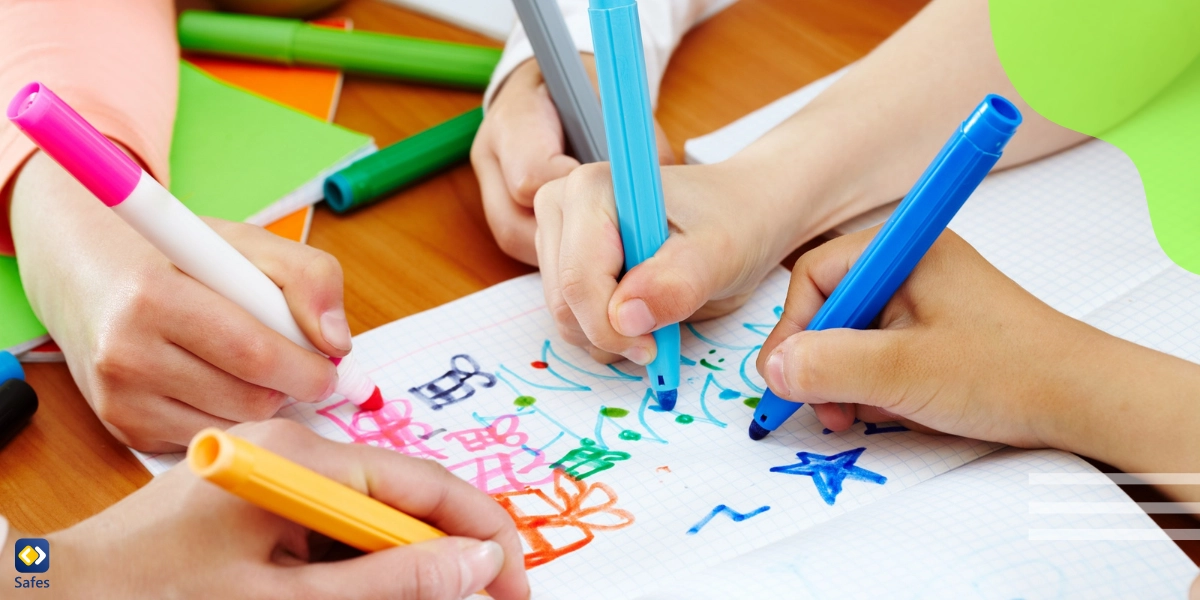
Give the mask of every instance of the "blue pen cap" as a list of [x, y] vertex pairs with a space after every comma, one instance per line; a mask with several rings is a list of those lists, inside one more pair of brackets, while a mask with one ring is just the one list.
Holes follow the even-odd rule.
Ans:
[[19, 360], [11, 354], [5, 351], [0, 351], [0, 384], [11, 379], [16, 379], [25, 380], [24, 373]]
[[980, 150], [988, 154], [999, 155], [1022, 121], [1022, 116], [1018, 109], [1007, 99], [999, 95], [989, 94], [963, 123], [961, 129], [964, 136]]

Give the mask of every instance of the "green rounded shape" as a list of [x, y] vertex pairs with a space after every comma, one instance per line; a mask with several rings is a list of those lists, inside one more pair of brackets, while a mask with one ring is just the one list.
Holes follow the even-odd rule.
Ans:
[[751, 408], [756, 408], [761, 399], [760, 397], [750, 397], [743, 400], [743, 404]]
[[589, 438], [584, 438], [580, 440], [581, 446], [588, 447], [593, 446], [597, 443], [595, 441]]
[[636, 441], [640, 440], [642, 436], [640, 433], [630, 430], [624, 430], [620, 432], [619, 437], [624, 440], [631, 441]]
[[617, 418], [628, 416], [629, 411], [625, 409], [613, 407], [603, 407], [600, 412], [604, 417]]
[[681, 414], [676, 417], [675, 422], [682, 424], [688, 424], [694, 422], [694, 417], [690, 415], [686, 414]]
[[523, 395], [518, 397], [514, 400], [513, 404], [519, 407], [526, 407], [531, 406], [536, 403], [536, 398], [529, 396]]

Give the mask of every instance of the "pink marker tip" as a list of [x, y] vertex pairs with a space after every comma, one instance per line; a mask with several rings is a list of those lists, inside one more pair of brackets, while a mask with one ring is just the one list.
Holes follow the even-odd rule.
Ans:
[[375, 411], [381, 409], [384, 404], [381, 391], [379, 387], [375, 387], [370, 397], [359, 406], [360, 409], [364, 411]]

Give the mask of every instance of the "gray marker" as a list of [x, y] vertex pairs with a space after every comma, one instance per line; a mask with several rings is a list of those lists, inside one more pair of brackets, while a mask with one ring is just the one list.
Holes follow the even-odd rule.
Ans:
[[599, 101], [589, 79], [556, 0], [513, 0], [514, 7], [527, 33], [551, 97], [559, 113], [566, 137], [575, 157], [582, 163], [602, 162], [608, 160], [603, 118]]

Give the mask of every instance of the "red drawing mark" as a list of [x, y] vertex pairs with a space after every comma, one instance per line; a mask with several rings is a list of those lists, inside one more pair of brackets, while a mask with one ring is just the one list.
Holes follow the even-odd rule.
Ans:
[[547, 369], [549, 365], [547, 362], [541, 361], [534, 361], [530, 363], [532, 368], [539, 369]]
[[[490, 455], [473, 457], [445, 468], [489, 495], [521, 490], [550, 482], [554, 478], [553, 471], [542, 477], [523, 480], [521, 476], [526, 476], [535, 470], [548, 465], [542, 452], [531, 454], [522, 448], [507, 452], [500, 452]], [[519, 467], [513, 458], [523, 459], [527, 463]]]
[[[599, 482], [583, 483], [556, 469], [554, 473], [554, 499], [539, 489], [528, 489], [499, 494], [494, 497], [513, 519], [521, 536], [533, 551], [525, 554], [525, 565], [527, 569], [547, 563], [584, 547], [594, 539], [594, 531], [620, 530], [631, 525], [635, 519], [630, 512], [615, 507], [618, 497], [609, 486]], [[552, 531], [556, 539], [563, 539], [564, 530], [575, 529], [580, 538], [557, 547], [546, 536], [544, 530]], [[589, 498], [598, 492], [606, 498], [602, 503]], [[529, 512], [523, 509], [531, 504], [539, 505], [535, 511]], [[521, 507], [516, 501], [522, 498]]]
[[356, 410], [348, 424], [333, 412], [350, 401], [344, 400], [315, 411], [331, 421], [350, 437], [354, 443], [365, 444], [392, 449], [407, 455], [424, 458], [447, 459], [447, 455], [428, 446], [427, 439], [422, 438], [434, 431], [431, 425], [412, 420], [412, 407], [407, 399], [386, 400], [380, 410]]
[[664, 466], [657, 467], [656, 472], [661, 473], [671, 473], [671, 468], [670, 470], [669, 466], [664, 465]]
[[457, 441], [469, 452], [477, 452], [495, 445], [501, 445], [518, 448], [528, 441], [528, 435], [517, 431], [519, 424], [519, 417], [515, 415], [506, 415], [497, 418], [489, 426], [482, 428], [473, 428], [446, 434], [443, 439], [450, 441]]

